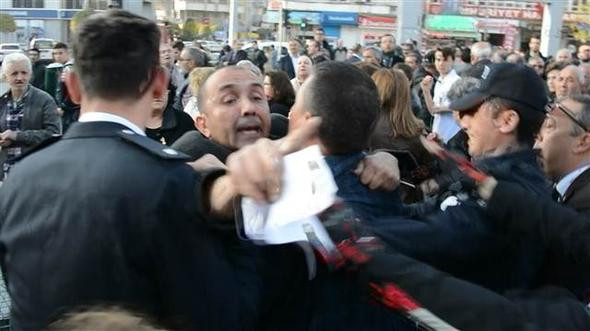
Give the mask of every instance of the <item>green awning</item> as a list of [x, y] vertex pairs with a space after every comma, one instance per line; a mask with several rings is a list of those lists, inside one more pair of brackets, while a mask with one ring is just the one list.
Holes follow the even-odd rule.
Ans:
[[445, 31], [468, 32], [477, 32], [476, 23], [478, 20], [472, 17], [452, 15], [427, 15], [425, 22], [425, 28], [432, 31]]

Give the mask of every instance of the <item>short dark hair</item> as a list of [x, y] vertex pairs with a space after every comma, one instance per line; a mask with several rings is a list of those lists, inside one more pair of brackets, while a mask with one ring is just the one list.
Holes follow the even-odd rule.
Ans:
[[145, 93], [146, 87], [150, 85], [159, 65], [159, 55], [160, 33], [159, 29], [155, 23], [147, 19], [123, 10], [108, 10], [88, 17], [78, 28], [73, 38], [73, 50], [75, 71], [79, 77], [83, 88], [89, 97], [96, 97], [116, 99], [138, 99]]
[[197, 67], [202, 67], [206, 65], [206, 54], [202, 51], [194, 47], [187, 47], [182, 51], [186, 51], [191, 60], [194, 62]]
[[364, 72], [369, 76], [371, 76], [377, 71], [381, 68], [380, 67], [372, 63], [361, 61], [354, 63], [355, 66], [360, 69]]
[[437, 48], [436, 51], [442, 53], [445, 61], [448, 57], [451, 57], [454, 61], [455, 59], [455, 49], [450, 47], [446, 47], [442, 48]]
[[68, 45], [62, 42], [59, 42], [54, 45], [53, 49], [63, 49], [68, 50]]
[[531, 148], [534, 144], [535, 138], [540, 130], [546, 116], [544, 112], [527, 109], [523, 109], [522, 104], [506, 99], [499, 97], [493, 97], [488, 100], [497, 111], [507, 109], [511, 109], [517, 112], [519, 116], [519, 122], [517, 128], [517, 141]]
[[396, 63], [393, 67], [393, 69], [396, 69], [401, 70], [408, 79], [408, 81], [410, 81], [411, 83], [413, 76], [413, 71], [411, 67], [408, 64], [400, 62], [401, 63]]
[[331, 154], [342, 154], [361, 151], [367, 148], [369, 138], [372, 132], [380, 109], [377, 89], [372, 79], [360, 69], [348, 63], [335, 61], [326, 61], [315, 66], [306, 90], [306, 103], [307, 107], [313, 115], [321, 116], [322, 120], [319, 131], [319, 139]]
[[272, 101], [274, 101], [289, 107], [293, 105], [295, 98], [295, 92], [287, 74], [283, 71], [268, 71], [264, 75], [269, 76], [273, 90], [275, 95]]
[[181, 51], [183, 50], [185, 46], [183, 42], [181, 41], [177, 41], [173, 44], [172, 48], [179, 50], [177, 51]]
[[460, 49], [462, 52], [461, 58], [463, 62], [469, 63], [471, 59], [471, 49], [468, 47], [460, 47]]
[[40, 53], [40, 50], [37, 48], [31, 48], [27, 51], [31, 52], [31, 51], [35, 52]]
[[422, 62], [422, 58], [421, 54], [417, 51], [412, 51], [405, 57], [414, 57], [416, 60], [417, 64], [421, 64]]
[[321, 49], [321, 45], [320, 42], [319, 42], [314, 39], [307, 39], [306, 42], [309, 41], [310, 41], [319, 49]]
[[568, 64], [564, 62], [551, 62], [546, 66], [545, 71], [546, 76], [549, 72], [556, 70], [560, 71], [565, 68]]

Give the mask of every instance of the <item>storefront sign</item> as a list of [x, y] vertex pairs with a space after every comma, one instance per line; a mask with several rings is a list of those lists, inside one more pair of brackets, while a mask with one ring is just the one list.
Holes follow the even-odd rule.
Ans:
[[495, 33], [504, 34], [507, 27], [518, 27], [520, 22], [516, 20], [494, 19], [476, 19], [475, 26], [478, 31], [482, 33]]
[[536, 20], [542, 20], [542, 12], [534, 10], [512, 9], [491, 8], [483, 7], [462, 7], [461, 10], [461, 14], [464, 15], [484, 17], [489, 17], [504, 18], [513, 19]]
[[276, 11], [280, 10], [282, 7], [282, 1], [280, 0], [270, 0], [268, 1], [267, 10]]
[[[473, 6], [465, 5], [458, 8], [460, 15], [496, 18], [518, 19], [529, 20], [542, 20], [543, 14], [543, 9], [542, 4], [533, 9], [514, 8], [510, 9], [504, 8], [496, 8], [488, 6]], [[445, 12], [445, 7], [439, 3], [431, 3], [428, 7], [428, 12], [432, 14], [440, 14]]]
[[317, 12], [298, 12], [294, 11], [288, 13], [288, 20], [287, 18], [288, 23], [293, 24], [298, 24], [302, 23], [303, 19], [306, 19], [308, 24], [319, 25], [321, 21], [321, 13]]
[[476, 32], [477, 30], [476, 26], [477, 22], [477, 19], [470, 17], [451, 15], [428, 15], [425, 21], [425, 28], [429, 30], [438, 31], [449, 31], [472, 32]]
[[263, 16], [262, 22], [269, 23], [278, 24], [280, 19], [279, 12], [280, 11], [273, 11], [267, 10]]
[[322, 25], [357, 25], [357, 13], [339, 12], [323, 12], [321, 15], [321, 19]]
[[368, 28], [389, 29], [393, 29], [396, 27], [396, 23], [395, 18], [389, 17], [372, 16], [358, 15], [358, 23], [359, 27]]

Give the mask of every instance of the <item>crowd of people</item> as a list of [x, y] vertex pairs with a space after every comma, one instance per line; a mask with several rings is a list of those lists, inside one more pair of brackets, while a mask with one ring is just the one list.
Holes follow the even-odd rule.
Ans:
[[[590, 330], [590, 160], [590, 45], [579, 45], [576, 55], [566, 48], [549, 58], [540, 53], [540, 38], [532, 37], [527, 52], [508, 52], [482, 41], [466, 47], [445, 47], [420, 51], [412, 41], [398, 46], [393, 35], [382, 35], [379, 46], [345, 48], [341, 40], [331, 47], [320, 28], [304, 44], [293, 38], [285, 50], [260, 49], [254, 41], [249, 51], [227, 45], [215, 68], [204, 49], [171, 40], [155, 23], [125, 11], [109, 10], [90, 17], [77, 28], [70, 46], [59, 42], [54, 49], [54, 63], [40, 63], [38, 50], [6, 55], [0, 72], [10, 88], [0, 99], [0, 161], [3, 170], [0, 191], [0, 264], [11, 303], [10, 324], [14, 330], [52, 329], [137, 330], [171, 329], [230, 330]], [[240, 234], [240, 197], [250, 197], [263, 204], [275, 201], [282, 191], [282, 156], [318, 144], [337, 186], [339, 202], [320, 217], [336, 248], [322, 249], [307, 243], [257, 245]], [[310, 272], [310, 258], [318, 260], [316, 273]]]

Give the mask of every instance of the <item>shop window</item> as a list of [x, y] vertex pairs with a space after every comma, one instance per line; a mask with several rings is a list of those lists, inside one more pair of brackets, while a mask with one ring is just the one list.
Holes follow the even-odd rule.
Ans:
[[590, 1], [588, 0], [573, 0], [571, 4], [571, 10], [574, 11], [578, 11], [582, 10], [583, 6], [586, 5], [590, 5]]
[[92, 9], [101, 10], [106, 10], [108, 6], [109, 1], [107, 0], [86, 0], [88, 3], [88, 8]]
[[13, 0], [13, 8], [43, 8], [44, 6], [44, 1], [42, 0]]
[[65, 0], [64, 3], [64, 8], [67, 9], [82, 9], [84, 0]]

